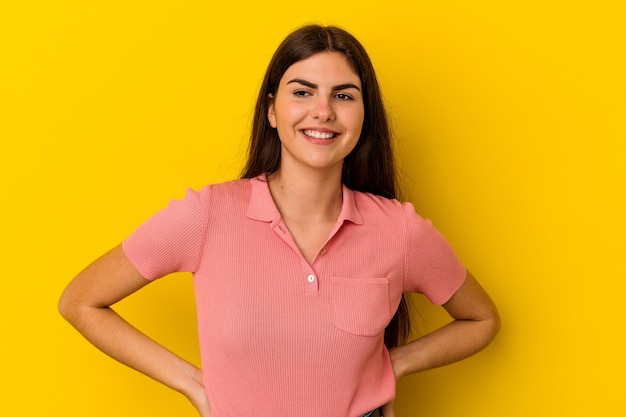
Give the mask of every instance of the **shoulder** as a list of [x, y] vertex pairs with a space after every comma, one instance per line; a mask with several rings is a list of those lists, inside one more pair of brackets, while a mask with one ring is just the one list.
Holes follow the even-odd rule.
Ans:
[[222, 182], [210, 184], [203, 188], [208, 189], [224, 192], [236, 192], [240, 191], [249, 190], [251, 185], [251, 181], [259, 181], [259, 179], [249, 179], [238, 179]]
[[249, 201], [253, 186], [253, 182], [258, 181], [257, 179], [238, 179], [225, 182], [208, 185], [198, 191], [201, 195], [201, 196], [209, 201], [209, 205], [213, 207], [220, 206], [231, 207], [241, 204], [245, 204]]
[[354, 198], [355, 204], [365, 223], [370, 225], [375, 224], [394, 232], [404, 236], [428, 240], [439, 234], [431, 220], [420, 215], [411, 202], [402, 202], [396, 199], [391, 199], [368, 193], [358, 192], [354, 192]]
[[421, 218], [416, 212], [412, 203], [408, 202], [402, 202], [396, 199], [392, 199], [369, 193], [354, 191], [353, 190], [355, 203], [358, 209], [364, 217], [380, 216], [404, 219], [408, 216]]
[[[208, 212], [220, 206], [228, 207], [232, 207], [234, 202], [239, 196], [249, 195], [249, 180], [235, 180], [227, 182], [210, 184], [197, 189], [191, 188], [185, 189], [184, 195], [170, 199], [167, 205], [153, 215], [151, 219], [152, 223], [175, 223], [193, 224], [206, 221]], [[245, 198], [238, 198], [244, 202]]]
[[199, 189], [187, 188], [183, 200], [194, 201], [204, 203], [217, 199], [217, 200], [230, 197], [233, 198], [239, 195], [246, 195], [250, 193], [250, 182], [253, 180], [247, 179], [240, 179], [223, 182], [210, 184], [206, 185]]

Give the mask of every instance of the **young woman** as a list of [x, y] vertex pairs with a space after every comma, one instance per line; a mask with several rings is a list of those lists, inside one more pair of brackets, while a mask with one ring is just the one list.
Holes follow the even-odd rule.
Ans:
[[[451, 363], [478, 352], [492, 340], [499, 328], [498, 312], [489, 297], [456, 257], [448, 244], [429, 222], [416, 214], [411, 204], [397, 202], [391, 139], [375, 73], [365, 50], [353, 36], [336, 27], [306, 26], [290, 34], [278, 48], [268, 67], [256, 105], [248, 162], [240, 180], [208, 186], [173, 203], [143, 224], [121, 244], [87, 267], [69, 285], [60, 299], [60, 313], [92, 343], [112, 357], [186, 395], [202, 417], [352, 417], [369, 416], [379, 407], [384, 417], [392, 417], [396, 382], [405, 375]], [[197, 305], [202, 371], [174, 354], [124, 321], [110, 306], [158, 278], [176, 271], [193, 271]], [[446, 309], [455, 320], [438, 330], [405, 345], [407, 319], [403, 299], [404, 291], [420, 292]]]

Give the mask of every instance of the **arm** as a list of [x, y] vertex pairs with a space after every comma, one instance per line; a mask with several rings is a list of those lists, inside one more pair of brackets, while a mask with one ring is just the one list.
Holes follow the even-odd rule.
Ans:
[[136, 329], [115, 312], [110, 306], [145, 286], [149, 281], [142, 277], [130, 262], [122, 250], [121, 246], [117, 246], [87, 267], [73, 279], [63, 293], [59, 302], [59, 310], [62, 316], [79, 331], [82, 335], [103, 352], [122, 363], [184, 394], [198, 410], [202, 417], [210, 417], [210, 410], [202, 382], [202, 375], [200, 370], [157, 343]]
[[498, 312], [494, 304], [488, 295], [472, 275], [468, 272], [465, 282], [450, 299], [443, 306], [454, 320], [441, 328], [410, 343], [390, 350], [394, 371], [397, 379], [409, 374], [434, 368], [452, 363], [468, 357], [478, 352], [484, 348], [493, 340], [500, 328], [500, 320]]
[[[391, 349], [390, 353], [394, 373], [397, 380], [406, 375], [446, 365], [466, 358], [478, 352], [484, 348], [493, 340], [500, 328], [500, 319], [497, 309], [488, 295], [472, 275], [468, 271], [465, 282], [450, 299], [443, 306], [454, 320], [441, 328], [410, 343]], [[382, 409], [384, 417], [394, 417], [393, 404], [388, 403]]]

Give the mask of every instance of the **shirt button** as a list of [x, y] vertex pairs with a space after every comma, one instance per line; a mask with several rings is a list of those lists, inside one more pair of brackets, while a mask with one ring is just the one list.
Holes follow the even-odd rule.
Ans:
[[309, 283], [313, 283], [315, 280], [315, 276], [313, 275], [309, 275], [307, 278], [307, 279]]

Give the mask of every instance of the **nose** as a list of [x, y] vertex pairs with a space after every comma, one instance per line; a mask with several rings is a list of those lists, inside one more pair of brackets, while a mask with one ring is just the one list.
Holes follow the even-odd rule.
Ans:
[[310, 113], [313, 118], [321, 122], [331, 121], [335, 120], [335, 112], [333, 108], [332, 104], [329, 98], [319, 96], [314, 100], [313, 100]]

